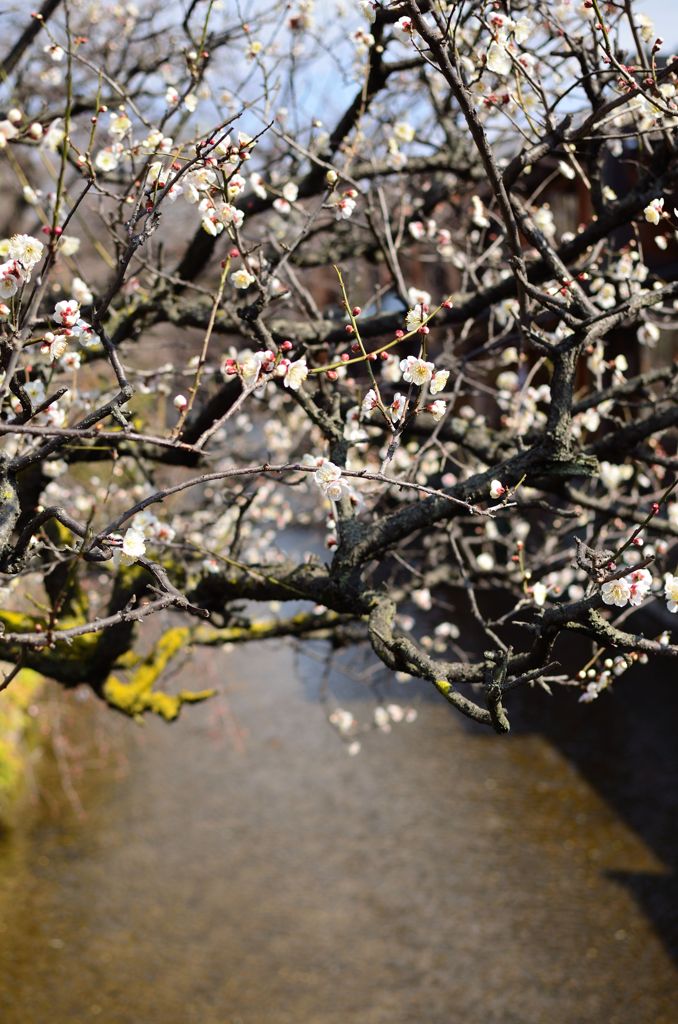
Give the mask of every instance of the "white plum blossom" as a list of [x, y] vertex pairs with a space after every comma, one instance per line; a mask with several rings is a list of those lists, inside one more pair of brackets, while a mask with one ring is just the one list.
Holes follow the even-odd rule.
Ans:
[[346, 734], [354, 730], [357, 723], [355, 717], [350, 711], [338, 707], [332, 711], [329, 717], [329, 722], [342, 734]]
[[44, 341], [41, 347], [42, 351], [49, 355], [50, 361], [54, 362], [62, 357], [65, 353], [68, 347], [68, 341], [62, 334], [55, 335], [51, 332], [46, 332], [44, 336]]
[[8, 120], [2, 120], [0, 123], [0, 149], [6, 148], [7, 142], [16, 137], [18, 133], [16, 127]]
[[38, 378], [28, 382], [24, 385], [24, 389], [30, 400], [33, 407], [39, 406], [45, 401], [46, 393], [43, 381]]
[[214, 237], [220, 234], [224, 229], [224, 224], [216, 217], [216, 213], [213, 209], [201, 220], [201, 226], [206, 233]]
[[234, 225], [238, 228], [242, 226], [244, 219], [244, 213], [236, 207], [229, 203], [223, 202], [217, 202], [215, 206], [215, 210], [218, 217], [225, 226]]
[[521, 18], [513, 24], [512, 30], [515, 41], [521, 45], [526, 41], [535, 29], [535, 23], [527, 16]]
[[376, 18], [376, 8], [377, 6], [375, 0], [358, 0], [358, 5], [364, 17], [366, 17], [370, 24], [373, 24]]
[[361, 409], [361, 414], [364, 416], [368, 416], [378, 404], [378, 398], [375, 389], [369, 389], [362, 402]]
[[345, 488], [341, 478], [342, 474], [341, 468], [328, 460], [324, 460], [314, 474], [314, 478], [315, 482], [325, 496], [335, 502], [340, 500], [344, 492]]
[[201, 200], [202, 194], [210, 189], [216, 182], [216, 175], [214, 171], [209, 168], [197, 168], [192, 171], [188, 172], [182, 179], [184, 190], [184, 195], [187, 201], [192, 204], [198, 204]]
[[232, 273], [231, 278], [231, 282], [236, 288], [244, 290], [250, 287], [255, 282], [256, 278], [248, 271], [244, 267]]
[[438, 370], [433, 373], [431, 380], [430, 389], [431, 394], [436, 394], [444, 390], [447, 384], [449, 376], [449, 370]]
[[651, 224], [657, 225], [663, 215], [664, 201], [664, 197], [653, 199], [649, 205], [645, 207], [643, 212], [646, 221]]
[[31, 236], [26, 234], [19, 234], [11, 237], [8, 250], [9, 257], [21, 263], [24, 270], [29, 274], [40, 260], [44, 251], [44, 247], [43, 243]]
[[349, 220], [356, 208], [356, 202], [355, 197], [357, 193], [353, 190], [349, 190], [341, 196], [337, 198], [334, 203], [336, 220]]
[[399, 421], [404, 415], [406, 404], [406, 399], [404, 395], [398, 392], [397, 392], [394, 397], [389, 410], [392, 419], [394, 423]]
[[394, 32], [397, 38], [404, 42], [410, 42], [413, 34], [414, 30], [411, 18], [404, 16], [397, 20], [393, 27]]
[[411, 306], [430, 306], [431, 300], [431, 296], [429, 292], [411, 286], [408, 290], [408, 301]]
[[118, 157], [112, 147], [105, 147], [95, 156], [94, 164], [97, 169], [103, 173], [107, 173], [117, 168], [118, 164]]
[[122, 544], [122, 552], [127, 558], [136, 559], [144, 555], [146, 548], [144, 536], [140, 530], [134, 527], [129, 527], [125, 533]]
[[635, 20], [641, 36], [645, 43], [649, 43], [653, 42], [655, 37], [655, 27], [650, 17], [646, 14], [641, 12], [641, 13], [634, 14]]
[[294, 391], [299, 391], [301, 386], [308, 376], [308, 369], [305, 358], [291, 362], [287, 368], [283, 381], [284, 386]]
[[413, 332], [419, 329], [428, 315], [429, 310], [427, 305], [418, 303], [412, 309], [408, 310], [405, 320], [406, 328], [408, 332]]
[[629, 583], [626, 578], [619, 578], [604, 583], [601, 588], [601, 594], [603, 602], [608, 605], [613, 605], [619, 607], [623, 607], [629, 602], [631, 595], [631, 588]]
[[471, 218], [474, 225], [479, 228], [487, 228], [490, 226], [490, 222], [487, 216], [486, 216], [484, 204], [478, 195], [473, 195], [471, 198]]
[[506, 493], [507, 489], [499, 480], [495, 479], [491, 481], [490, 490], [490, 497], [495, 500], [502, 497]]
[[16, 261], [12, 260], [0, 265], [0, 299], [8, 299], [15, 295], [24, 280], [21, 266]]
[[119, 112], [112, 114], [108, 130], [108, 133], [113, 136], [122, 137], [132, 128], [132, 123], [123, 107]]
[[498, 374], [496, 382], [499, 390], [513, 392], [517, 391], [520, 385], [520, 378], [516, 372], [511, 370], [505, 370]]
[[228, 197], [232, 200], [242, 193], [246, 186], [246, 179], [241, 175], [236, 173], [231, 176], [228, 181], [227, 186]]
[[76, 371], [80, 368], [81, 362], [81, 358], [79, 353], [74, 351], [66, 351], [61, 359], [61, 363], [65, 370]]
[[90, 305], [94, 302], [94, 297], [91, 291], [84, 281], [78, 277], [74, 277], [71, 283], [71, 293], [74, 299], [80, 306], [85, 305]]
[[664, 579], [664, 589], [667, 606], [669, 612], [674, 613], [678, 612], [678, 575], [667, 573]]
[[64, 327], [73, 328], [79, 319], [80, 311], [79, 303], [73, 298], [66, 300], [62, 300], [56, 304], [53, 315], [53, 319], [58, 323]]
[[599, 468], [599, 476], [603, 483], [609, 490], [614, 491], [623, 483], [631, 479], [634, 474], [634, 468], [631, 464], [618, 465], [612, 464], [606, 461], [601, 461]]
[[442, 400], [438, 399], [432, 403], [427, 407], [436, 422], [440, 421], [444, 415], [446, 410], [446, 403]]
[[56, 151], [63, 142], [65, 135], [65, 129], [62, 119], [55, 119], [47, 128], [43, 135], [41, 144], [43, 148], [52, 151]]
[[261, 174], [254, 172], [249, 177], [249, 184], [252, 190], [257, 197], [264, 200], [266, 199], [267, 195], [266, 189], [264, 185], [264, 180]]
[[289, 203], [293, 203], [297, 200], [299, 191], [298, 186], [295, 182], [287, 182], [282, 189], [282, 196], [285, 201]]
[[421, 387], [431, 381], [435, 367], [433, 363], [424, 360], [410, 355], [400, 361], [400, 368], [405, 382], [414, 384]]
[[75, 254], [79, 251], [80, 245], [80, 240], [78, 237], [69, 235], [62, 235], [59, 240], [59, 250], [62, 255], [67, 257]]
[[362, 55], [372, 47], [375, 45], [375, 40], [372, 34], [360, 27], [351, 34], [351, 38], [355, 46], [357, 55]]
[[56, 44], [48, 43], [43, 47], [43, 51], [56, 63], [60, 63], [63, 59], [65, 55], [63, 48]]
[[533, 215], [533, 221], [538, 230], [540, 230], [547, 239], [551, 239], [555, 237], [556, 233], [556, 229], [553, 214], [548, 204], [544, 204], [537, 209]]
[[80, 345], [86, 348], [90, 348], [100, 344], [101, 340], [99, 336], [90, 325], [82, 319], [78, 319], [76, 323], [67, 330], [69, 334], [77, 338]]
[[640, 605], [650, 592], [653, 582], [651, 574], [645, 567], [634, 571], [627, 577], [630, 587], [629, 603], [635, 606]]
[[647, 321], [638, 328], [637, 336], [640, 343], [648, 348], [654, 348], [659, 340], [661, 333], [659, 326], [650, 321]]
[[415, 137], [415, 128], [406, 121], [397, 121], [393, 127], [393, 136], [401, 143], [408, 143], [413, 141]]
[[246, 389], [255, 385], [259, 378], [265, 358], [265, 353], [261, 352], [249, 352], [243, 353], [243, 357], [238, 364], [238, 368], [243, 381], [243, 384]]
[[505, 76], [509, 74], [512, 68], [512, 61], [507, 46], [507, 39], [503, 34], [499, 34], [495, 40], [491, 43], [487, 53], [486, 62], [487, 69], [500, 76]]

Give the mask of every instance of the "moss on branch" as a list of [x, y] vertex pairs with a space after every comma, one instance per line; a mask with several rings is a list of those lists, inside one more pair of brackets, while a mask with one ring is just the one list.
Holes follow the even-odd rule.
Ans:
[[131, 673], [129, 680], [125, 682], [114, 674], [109, 675], [103, 685], [102, 694], [107, 703], [113, 708], [139, 721], [147, 711], [156, 714], [168, 721], [173, 721], [178, 717], [183, 704], [202, 701], [214, 695], [215, 691], [210, 689], [195, 692], [184, 690], [174, 695], [154, 689], [155, 684], [170, 662], [190, 643], [191, 631], [186, 627], [175, 627], [167, 630], [155, 645], [152, 651]]

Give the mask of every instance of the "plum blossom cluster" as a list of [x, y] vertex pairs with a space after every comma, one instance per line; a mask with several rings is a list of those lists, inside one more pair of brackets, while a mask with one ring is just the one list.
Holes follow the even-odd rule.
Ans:
[[499, 14], [494, 14], [490, 20], [494, 35], [486, 54], [486, 67], [499, 77], [505, 77], [511, 72], [513, 65], [512, 54], [519, 55], [515, 43], [519, 46], [525, 43], [535, 29], [535, 23], [528, 17], [523, 17], [516, 21]]
[[[410, 355], [399, 361], [400, 380], [413, 387], [428, 388], [432, 395], [437, 394], [445, 388], [449, 377], [449, 370], [436, 370], [435, 364], [420, 357]], [[402, 420], [407, 409], [408, 401], [407, 395], [397, 391], [387, 411], [391, 420], [396, 423]], [[377, 408], [385, 412], [375, 388], [370, 388], [363, 399], [360, 409], [360, 416], [367, 417]], [[425, 405], [426, 411], [430, 413], [436, 422], [442, 419], [446, 411], [446, 404], [441, 398]]]
[[[328, 716], [329, 723], [335, 728], [346, 744], [346, 749], [349, 756], [354, 756], [361, 752], [361, 744], [358, 736], [361, 730], [360, 723], [352, 712], [342, 707], [336, 707]], [[416, 721], [418, 716], [415, 708], [393, 702], [386, 704], [378, 704], [374, 709], [372, 718], [373, 727], [386, 734], [391, 732], [394, 725], [402, 723], [412, 723]]]
[[[627, 4], [557, 0], [537, 18], [535, 5], [436, 1], [434, 5], [387, 4], [379, 0], [334, 5], [347, 30], [334, 33], [351, 97], [318, 91], [297, 102], [292, 77], [281, 93], [283, 40], [310, 82], [313, 48], [325, 60], [327, 39], [313, 29], [313, 0], [254, 5], [232, 40], [220, 43], [217, 12], [232, 5], [192, 5], [183, 32], [149, 33], [145, 10], [136, 33], [92, 25], [92, 44], [68, 39], [62, 19], [40, 36], [32, 75], [8, 79], [13, 108], [0, 120], [0, 147], [13, 146], [24, 177], [10, 182], [26, 223], [69, 224], [82, 233], [84, 252], [73, 262], [78, 240], [46, 226], [45, 291], [33, 288], [44, 246], [27, 234], [0, 242], [0, 326], [10, 345], [21, 327], [19, 359], [6, 362], [6, 426], [21, 426], [4, 442], [9, 459], [35, 460], [42, 507], [62, 505], [81, 525], [122, 524], [110, 570], [153, 553], [171, 575], [178, 563], [164, 548], [175, 536], [181, 569], [171, 582], [199, 603], [205, 595], [226, 624], [231, 600], [245, 621], [242, 593], [257, 593], [275, 615], [271, 594], [294, 572], [294, 594], [326, 603], [337, 645], [366, 627], [372, 600], [386, 594], [399, 605], [381, 636], [388, 670], [413, 668], [412, 644], [432, 658], [440, 653], [473, 669], [444, 669], [487, 718], [481, 685], [491, 659], [452, 623], [438, 622], [445, 607], [464, 613], [466, 584], [477, 588], [480, 616], [493, 614], [490, 592], [501, 588], [506, 614], [496, 629], [515, 633], [517, 664], [540, 661], [541, 608], [565, 633], [584, 624], [602, 651], [615, 622], [655, 595], [678, 614], [678, 577], [666, 571], [678, 501], [656, 503], [668, 491], [676, 422], [661, 330], [671, 330], [678, 303], [670, 286], [677, 227], [670, 208], [678, 177], [671, 162], [670, 131], [677, 125], [678, 72], [658, 59], [653, 26]], [[376, 711], [362, 724], [338, 708], [331, 720], [353, 753], [368, 729], [388, 732], [405, 711], [379, 695]], [[339, 552], [331, 568], [310, 561], [317, 555], [317, 532], [297, 564], [283, 533], [288, 526], [324, 527], [328, 549], [359, 537], [354, 552]], [[171, 526], [161, 523], [150, 511], [149, 481], [164, 494], [181, 471], [197, 500], [176, 496]], [[606, 662], [579, 677], [594, 700], [634, 659], [629, 655]], [[106, 576], [88, 558], [73, 564], [82, 584], [106, 605]], [[455, 290], [453, 318], [436, 315], [429, 292], [402, 284], [404, 273], [429, 288]], [[649, 45], [642, 68], [625, 67], [618, 28]], [[121, 374], [137, 394], [132, 431], [123, 432]], [[152, 329], [182, 344], [154, 366]], [[98, 84], [76, 47], [99, 47], [104, 76]], [[332, 263], [337, 265], [348, 321], [337, 310]], [[195, 50], [172, 52], [166, 40], [205, 39]], [[127, 72], [133, 67], [154, 67], [142, 88]], [[135, 20], [134, 5], [115, 5], [115, 18]], [[58, 82], [78, 99], [71, 106], [58, 104]], [[419, 634], [412, 614], [424, 612], [431, 636]], [[20, 310], [22, 291], [42, 300]], [[600, 605], [613, 626], [587, 612]], [[587, 538], [596, 548], [577, 549], [573, 538]], [[173, 9], [157, 7], [163, 29]], [[99, 328], [116, 349], [97, 344]], [[341, 274], [351, 274], [350, 303]], [[83, 473], [90, 460], [107, 469]]]
[[6, 319], [10, 311], [3, 300], [11, 299], [30, 279], [32, 271], [41, 258], [44, 248], [43, 244], [32, 236], [24, 234], [18, 234], [0, 243], [0, 255], [6, 257], [5, 263], [0, 264], [0, 299], [2, 303], [0, 307], [0, 316]]
[[314, 481], [319, 488], [322, 494], [332, 502], [338, 502], [348, 491], [347, 485], [342, 478], [342, 471], [340, 467], [328, 460], [322, 459], [314, 475]]
[[[244, 221], [244, 212], [235, 205], [235, 201], [247, 188], [247, 180], [238, 170], [250, 158], [257, 141], [241, 130], [233, 140], [229, 134], [222, 138], [208, 139], [202, 147], [208, 154], [193, 163], [190, 168], [182, 174], [182, 163], [170, 159], [175, 146], [174, 139], [154, 129], [142, 140], [129, 139], [125, 146], [122, 140], [131, 134], [133, 124], [124, 108], [112, 115], [108, 130], [114, 141], [99, 151], [94, 161], [95, 169], [105, 174], [115, 171], [122, 159], [132, 159], [150, 154], [167, 154], [167, 159], [151, 161], [146, 176], [147, 210], [152, 210], [156, 200], [161, 196], [171, 202], [182, 196], [188, 204], [197, 206], [201, 219], [202, 228], [214, 237], [226, 230], [233, 237]], [[262, 188], [260, 175], [253, 175], [249, 186], [259, 194]]]
[[[270, 350], [254, 351], [245, 349], [236, 355], [225, 357], [222, 363], [222, 371], [227, 376], [239, 375], [246, 390], [263, 388], [274, 377], [281, 379], [284, 386], [293, 391], [298, 392], [310, 372], [304, 356], [294, 361]], [[283, 350], [287, 350], [287, 345], [282, 345]]]
[[650, 592], [653, 584], [652, 574], [645, 568], [640, 568], [623, 577], [605, 582], [601, 588], [602, 599], [605, 604], [618, 607], [623, 607], [629, 604], [636, 606], [640, 605]]
[[646, 654], [633, 651], [627, 654], [604, 659], [602, 671], [598, 671], [594, 668], [583, 670], [579, 673], [580, 678], [587, 681], [585, 688], [579, 699], [579, 703], [590, 703], [597, 699], [603, 692], [611, 687], [615, 679], [622, 675], [636, 663], [645, 664], [649, 661]]
[[75, 340], [84, 348], [90, 348], [100, 344], [101, 339], [92, 326], [80, 316], [80, 304], [74, 297], [66, 300], [61, 300], [55, 306], [52, 316], [53, 321], [58, 325], [55, 331], [46, 331], [44, 335], [41, 350], [49, 357], [52, 362], [62, 358], [65, 368], [76, 369], [80, 366], [80, 357], [78, 352], [67, 352], [69, 341]]

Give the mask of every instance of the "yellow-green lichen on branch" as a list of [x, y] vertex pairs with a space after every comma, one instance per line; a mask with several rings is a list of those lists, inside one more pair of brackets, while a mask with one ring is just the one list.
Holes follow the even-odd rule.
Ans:
[[436, 687], [442, 695], [447, 697], [453, 688], [451, 684], [446, 680], [442, 679], [435, 679], [434, 682]]
[[[101, 633], [91, 632], [72, 638], [67, 641], [56, 642], [54, 646], [34, 647], [25, 647], [5, 641], [0, 632], [0, 657], [13, 662], [22, 654], [28, 666], [43, 674], [73, 684], [86, 680], [88, 667], [93, 665], [96, 658]], [[35, 616], [21, 612], [14, 612], [2, 609], [0, 613], [0, 623], [4, 628], [3, 632], [16, 634], [33, 633], [41, 629], [45, 631], [45, 616]], [[60, 619], [58, 629], [63, 630], [83, 625], [83, 621], [78, 617], [68, 615]]]
[[204, 700], [214, 695], [214, 689], [195, 692], [183, 690], [174, 695], [154, 689], [155, 684], [171, 660], [179, 654], [190, 641], [191, 631], [186, 627], [175, 627], [166, 631], [143, 662], [132, 671], [128, 681], [124, 681], [114, 674], [109, 675], [103, 686], [103, 696], [110, 706], [138, 720], [147, 712], [155, 713], [169, 722], [177, 718], [184, 703], [192, 703]]
[[[35, 720], [29, 715], [29, 708], [44, 682], [43, 676], [28, 669], [22, 669], [7, 688], [0, 695], [0, 825], [11, 817], [12, 806], [20, 792], [25, 773], [25, 762], [36, 740]], [[4, 665], [3, 672], [10, 671], [12, 666]]]
[[251, 641], [298, 635], [317, 635], [329, 630], [335, 625], [351, 618], [331, 611], [320, 613], [302, 611], [286, 619], [274, 619], [254, 621], [245, 624], [216, 628], [212, 626], [198, 626], [192, 632], [192, 642], [204, 646], [219, 646], [230, 643], [243, 643]]

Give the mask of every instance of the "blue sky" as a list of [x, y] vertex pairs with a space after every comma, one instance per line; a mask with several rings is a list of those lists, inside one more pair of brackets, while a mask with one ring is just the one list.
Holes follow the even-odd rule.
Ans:
[[634, 5], [634, 11], [648, 14], [654, 22], [658, 35], [663, 37], [670, 52], [678, 50], [678, 3], [674, 0], [643, 0]]

